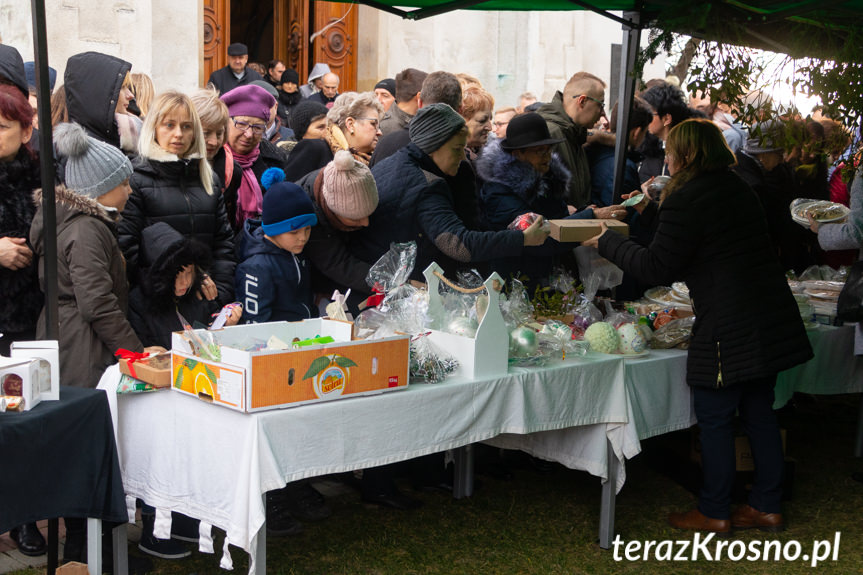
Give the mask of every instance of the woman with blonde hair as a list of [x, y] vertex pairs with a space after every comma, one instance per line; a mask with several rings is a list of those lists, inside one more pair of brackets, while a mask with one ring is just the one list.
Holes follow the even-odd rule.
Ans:
[[190, 97], [200, 118], [206, 147], [206, 156], [219, 179], [227, 213], [230, 222], [235, 233], [242, 227], [235, 224], [237, 199], [242, 177], [242, 168], [237, 161], [228, 155], [224, 147], [227, 137], [228, 124], [230, 117], [228, 108], [220, 98], [216, 90], [208, 88], [195, 91]]
[[[672, 513], [667, 520], [675, 528], [728, 533], [733, 529], [757, 528], [768, 532], [784, 530], [781, 502], [783, 478], [782, 444], [777, 420], [772, 408], [777, 373], [809, 360], [813, 355], [801, 318], [771, 242], [764, 210], [755, 192], [729, 168], [736, 163], [720, 129], [709, 120], [682, 121], [668, 132], [666, 155], [672, 179], [663, 190], [658, 226], [652, 243], [646, 247], [607, 229], [584, 244], [597, 246], [601, 255], [649, 285], [667, 285], [684, 280], [690, 292], [696, 317], [687, 360], [687, 382], [692, 389], [702, 448], [703, 485], [697, 507], [685, 513]], [[734, 418], [738, 410], [752, 448], [756, 470], [749, 502], [731, 513], [731, 495], [735, 477]]]
[[367, 165], [380, 137], [380, 121], [384, 109], [373, 92], [347, 92], [338, 96], [327, 115], [327, 126], [323, 140], [313, 139], [305, 139], [298, 143], [291, 153], [285, 168], [287, 181], [296, 181], [312, 171], [322, 168], [334, 159], [335, 151], [348, 150], [357, 161]]
[[133, 190], [120, 225], [120, 244], [126, 257], [131, 281], [136, 284], [139, 252], [143, 228], [162, 220], [187, 238], [196, 239], [210, 250], [212, 259], [211, 276], [204, 276], [199, 293], [216, 307], [232, 302], [233, 296], [234, 261], [232, 239], [233, 234], [229, 225], [222, 196], [219, 192], [218, 181], [207, 159], [207, 151], [201, 121], [191, 99], [183, 93], [170, 90], [157, 97], [143, 126], [138, 148], [139, 155], [130, 183]]
[[152, 80], [147, 74], [141, 73], [133, 73], [131, 76], [132, 92], [134, 96], [134, 101], [137, 106], [139, 112], [139, 116], [143, 121], [148, 113], [154, 97], [154, 88]]

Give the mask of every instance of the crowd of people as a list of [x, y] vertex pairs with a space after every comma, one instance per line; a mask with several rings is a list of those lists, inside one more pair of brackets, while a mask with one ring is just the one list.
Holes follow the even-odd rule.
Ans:
[[[451, 276], [464, 269], [521, 278], [531, 289], [546, 285], [556, 267], [573, 265], [571, 246], [550, 240], [543, 219], [617, 219], [631, 223], [630, 241], [608, 232], [590, 242], [638, 283], [689, 279], [701, 326], [690, 354], [689, 382], [698, 389], [695, 409], [711, 430], [701, 435], [724, 460], [704, 456], [705, 468], [722, 481], [709, 483], [697, 516], [677, 517], [676, 526], [726, 531], [735, 523], [776, 528], [782, 463], [773, 461], [778, 431], [765, 410], [777, 372], [811, 355], [782, 276], [787, 269], [799, 272], [812, 263], [848, 261], [854, 254], [826, 254], [818, 247], [860, 247], [860, 236], [809, 232], [791, 221], [787, 204], [798, 196], [856, 202], [840, 172], [854, 150], [851, 138], [836, 121], [770, 117], [747, 129], [736, 120], [733, 109], [702, 94], [690, 98], [670, 80], [652, 80], [634, 100], [627, 135], [614, 134], [618, 106], [606, 118], [606, 84], [590, 72], [577, 72], [546, 103], [525, 92], [516, 103], [501, 105], [479, 80], [467, 74], [409, 68], [363, 92], [339, 92], [340, 78], [324, 63], [315, 64], [305, 83], [279, 60], [253, 65], [243, 44], [228, 46], [229, 65], [211, 74], [207, 88], [188, 93], [161, 90], [124, 60], [91, 51], [71, 57], [50, 100], [56, 171], [61, 378], [65, 385], [95, 387], [117, 349], [158, 351], [169, 347], [170, 333], [182, 327], [176, 311], [191, 322], [208, 323], [219, 310], [235, 301], [227, 324], [316, 318], [334, 290], [351, 291], [351, 311], [372, 292], [365, 275], [394, 242], [417, 242], [416, 280], [433, 260]], [[0, 44], [0, 258], [2, 354], [13, 340], [45, 337], [41, 298], [44, 215], [33, 200], [40, 197], [39, 154], [34, 125], [36, 103], [22, 58], [14, 48]], [[741, 404], [764, 440], [752, 443], [761, 475], [748, 515], [729, 519], [730, 490], [726, 494], [728, 414]], [[330, 515], [323, 498], [307, 483], [297, 483], [267, 496], [267, 525], [271, 536], [298, 533], [302, 520], [318, 520]], [[717, 308], [743, 297], [723, 279], [735, 274], [734, 261], [753, 271], [774, 299], [775, 314], [756, 323], [726, 320]], [[417, 503], [396, 489], [389, 470], [370, 470], [362, 487], [365, 500], [404, 510]], [[190, 553], [173, 541], [154, 538], [152, 509], [145, 506], [142, 551], [175, 559]], [[755, 349], [741, 338], [719, 348], [720, 339], [755, 327], [771, 342], [782, 325], [783, 351], [773, 344]], [[628, 138], [624, 196], [613, 197], [615, 138]], [[674, 176], [663, 194], [627, 208], [619, 203], [665, 173]], [[85, 549], [83, 522], [68, 518], [65, 559], [81, 559]], [[40, 554], [46, 546], [34, 524], [27, 524], [12, 533], [23, 553]], [[195, 523], [175, 516], [175, 529], [197, 535]], [[751, 391], [731, 397], [714, 384], [717, 371], [724, 386]], [[742, 221], [709, 217], [729, 210], [748, 215]], [[731, 230], [745, 226], [746, 248]], [[535, 214], [526, 226], [514, 225], [524, 214]]]

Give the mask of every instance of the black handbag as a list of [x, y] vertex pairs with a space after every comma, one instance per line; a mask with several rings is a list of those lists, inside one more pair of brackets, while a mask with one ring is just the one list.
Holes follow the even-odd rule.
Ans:
[[853, 264], [849, 270], [846, 282], [839, 295], [837, 306], [837, 319], [847, 323], [863, 322], [863, 259]]

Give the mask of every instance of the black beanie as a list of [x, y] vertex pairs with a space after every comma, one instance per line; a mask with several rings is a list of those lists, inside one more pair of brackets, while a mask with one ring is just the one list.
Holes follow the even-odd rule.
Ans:
[[288, 68], [282, 73], [280, 80], [280, 84], [289, 83], [293, 83], [299, 85], [299, 77], [298, 72], [292, 69]]
[[375, 90], [380, 89], [386, 89], [395, 99], [396, 84], [395, 80], [391, 78], [387, 78], [378, 82], [374, 87]]
[[297, 104], [291, 112], [290, 120], [291, 126], [297, 140], [301, 140], [307, 131], [310, 125], [314, 119], [324, 116], [328, 113], [328, 109], [321, 102], [306, 99]]

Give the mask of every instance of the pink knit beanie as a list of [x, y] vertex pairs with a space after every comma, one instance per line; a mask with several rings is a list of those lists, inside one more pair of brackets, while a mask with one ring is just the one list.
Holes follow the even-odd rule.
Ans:
[[354, 220], [358, 220], [371, 216], [378, 204], [378, 193], [375, 181], [368, 167], [354, 159], [350, 152], [340, 149], [335, 155], [334, 160], [328, 164], [323, 169], [322, 193], [327, 205], [332, 212], [341, 217]]

